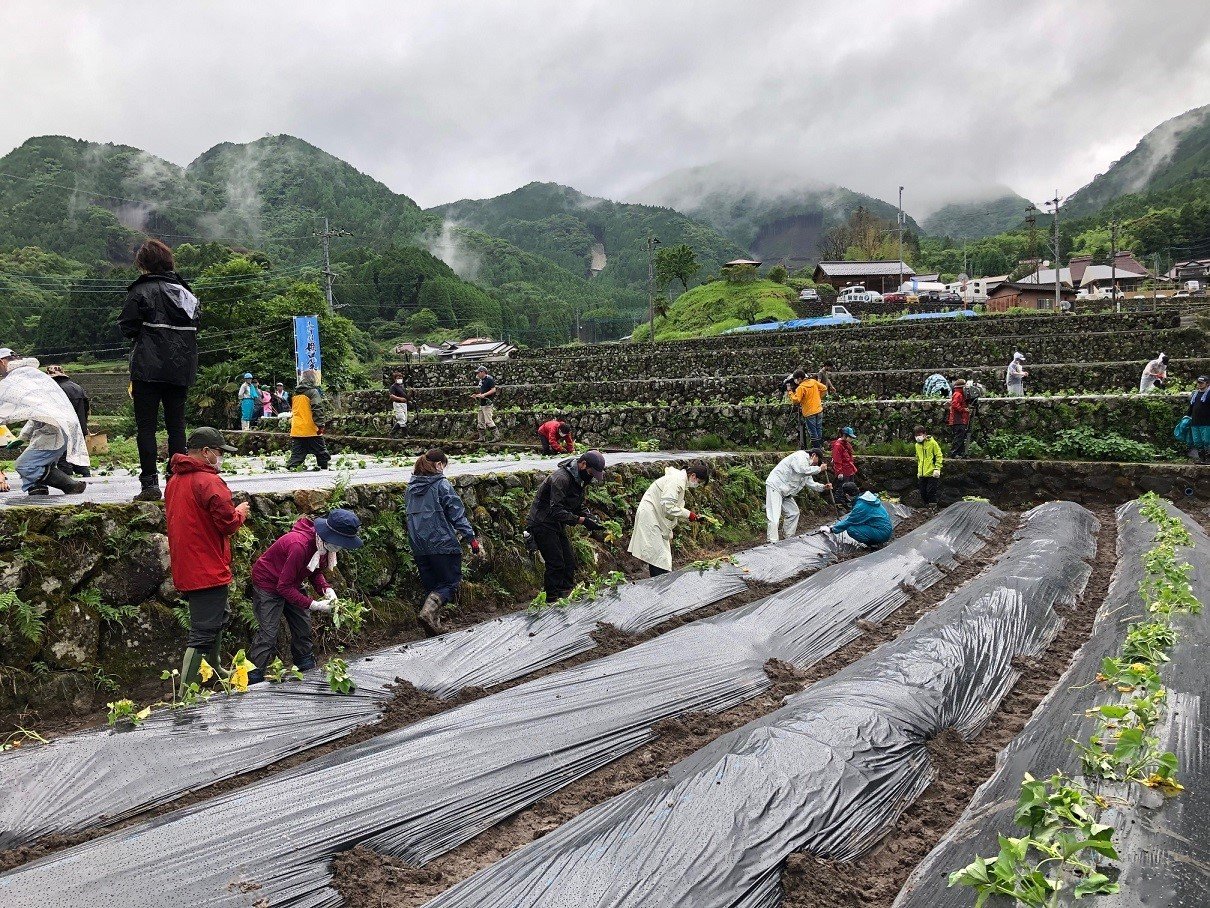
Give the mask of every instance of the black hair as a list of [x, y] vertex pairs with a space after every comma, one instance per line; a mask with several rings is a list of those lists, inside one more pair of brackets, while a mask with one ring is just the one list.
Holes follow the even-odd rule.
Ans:
[[698, 460], [688, 464], [687, 472], [697, 477], [701, 483], [705, 484], [710, 481], [711, 473], [710, 467], [703, 461]]

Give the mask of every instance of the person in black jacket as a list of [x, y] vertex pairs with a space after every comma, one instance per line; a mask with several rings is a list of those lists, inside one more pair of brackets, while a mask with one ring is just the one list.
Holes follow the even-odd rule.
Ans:
[[[83, 388], [69, 377], [60, 365], [52, 365], [47, 367], [46, 374], [55, 380], [68, 398], [76, 414], [83, 434], [88, 437], [88, 424], [90, 413], [90, 400]], [[90, 467], [72, 465], [67, 462], [66, 453], [58, 465], [60, 470], [69, 475], [73, 473], [80, 476], [90, 477]]]
[[1191, 419], [1191, 429], [1188, 457], [1195, 462], [1210, 463], [1210, 376], [1202, 375], [1197, 378], [1195, 390], [1191, 393], [1188, 414]]
[[543, 558], [545, 565], [544, 587], [548, 603], [553, 603], [567, 595], [574, 586], [575, 557], [566, 530], [567, 526], [583, 526], [591, 532], [603, 528], [584, 507], [586, 486], [594, 479], [604, 479], [605, 459], [599, 451], [590, 450], [577, 459], [571, 458], [561, 462], [558, 467], [539, 487], [527, 519], [526, 527]]
[[133, 341], [130, 357], [130, 371], [142, 489], [134, 500], [153, 501], [161, 498], [157, 468], [156, 430], [161, 406], [168, 439], [168, 458], [177, 453], [185, 454], [185, 401], [187, 390], [196, 381], [198, 367], [197, 332], [200, 321], [200, 303], [188, 285], [176, 272], [172, 250], [157, 239], [147, 239], [136, 253], [135, 262], [142, 274], [129, 288], [118, 324], [123, 335]]

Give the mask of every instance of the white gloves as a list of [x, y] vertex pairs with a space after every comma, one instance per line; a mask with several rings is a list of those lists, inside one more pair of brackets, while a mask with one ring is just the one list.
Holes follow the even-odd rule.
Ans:
[[935, 469], [932, 474], [932, 478], [937, 479], [940, 477], [941, 473], [940, 469]]
[[311, 602], [310, 609], [312, 611], [330, 613], [332, 610], [335, 600], [324, 599], [322, 600], [315, 600]]
[[819, 532], [828, 535], [832, 534], [832, 530], [830, 526], [826, 525], [819, 528]]
[[324, 592], [324, 599], [325, 599], [331, 602], [335, 602], [338, 599], [336, 591], [330, 587]]

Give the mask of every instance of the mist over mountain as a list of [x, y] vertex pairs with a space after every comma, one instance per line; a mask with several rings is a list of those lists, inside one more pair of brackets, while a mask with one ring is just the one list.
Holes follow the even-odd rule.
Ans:
[[927, 234], [935, 236], [948, 236], [952, 238], [973, 238], [995, 235], [1020, 225], [1031, 202], [1007, 187], [998, 186], [990, 189], [986, 197], [951, 202], [932, 212], [922, 220], [921, 225]]

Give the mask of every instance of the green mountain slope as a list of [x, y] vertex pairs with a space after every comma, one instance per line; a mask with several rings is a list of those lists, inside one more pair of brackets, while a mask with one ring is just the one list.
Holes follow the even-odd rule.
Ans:
[[532, 183], [506, 194], [486, 200], [464, 200], [429, 209], [454, 223], [499, 237], [526, 251], [553, 262], [568, 273], [587, 277], [595, 271], [594, 284], [644, 294], [647, 280], [646, 236], [655, 236], [664, 245], [688, 244], [696, 253], [704, 274], [717, 271], [720, 264], [745, 254], [743, 249], [707, 226], [670, 209], [645, 205], [619, 203], [585, 195], [572, 188], [551, 183]]
[[974, 238], [995, 235], [1009, 230], [1021, 224], [1025, 217], [1030, 201], [1010, 190], [1001, 186], [1001, 192], [984, 200], [952, 203], [939, 208], [923, 220], [921, 225], [926, 233], [933, 236], [947, 236], [953, 238]]
[[1095, 212], [1114, 199], [1131, 194], [1154, 192], [1178, 188], [1185, 183], [1210, 177], [1210, 104], [1186, 112], [1162, 123], [1146, 135], [1133, 150], [1069, 198], [1065, 206], [1068, 215], [1077, 217]]

